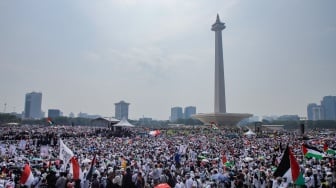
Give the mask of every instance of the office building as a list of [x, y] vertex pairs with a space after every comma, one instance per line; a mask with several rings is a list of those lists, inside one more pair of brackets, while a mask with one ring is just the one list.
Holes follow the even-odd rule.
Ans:
[[192, 115], [196, 114], [196, 107], [194, 106], [188, 106], [184, 108], [184, 118], [187, 119], [191, 118]]
[[115, 118], [119, 120], [122, 120], [123, 118], [128, 119], [129, 109], [129, 104], [131, 103], [126, 103], [126, 102], [122, 100], [123, 101], [118, 102], [120, 103], [115, 103]]
[[324, 110], [322, 106], [320, 105], [315, 104], [317, 103], [310, 103], [312, 104], [308, 104], [307, 109], [307, 116], [308, 120], [316, 121], [317, 120], [324, 120]]
[[179, 119], [183, 119], [183, 112], [182, 107], [174, 107], [172, 108], [171, 109], [171, 116], [170, 120], [173, 122]]
[[324, 120], [336, 120], [336, 96], [325, 96], [321, 102], [321, 105], [323, 109], [324, 115]]
[[317, 107], [318, 105], [315, 103], [310, 103], [309, 105], [308, 103], [307, 110], [307, 116], [308, 120], [314, 120], [314, 118], [313, 109]]
[[61, 111], [58, 109], [49, 109], [48, 112], [48, 117], [51, 118], [56, 118], [61, 116]]
[[42, 102], [42, 93], [38, 92], [30, 92], [32, 93], [27, 93], [25, 96], [25, 103], [24, 118], [31, 119], [38, 119], [42, 118], [42, 112], [41, 108]]
[[324, 120], [324, 112], [323, 108], [319, 105], [317, 106], [312, 108], [312, 120], [316, 121], [317, 120]]
[[94, 119], [101, 117], [100, 115], [91, 115], [87, 113], [79, 112], [81, 113], [78, 113], [77, 117], [81, 118]]

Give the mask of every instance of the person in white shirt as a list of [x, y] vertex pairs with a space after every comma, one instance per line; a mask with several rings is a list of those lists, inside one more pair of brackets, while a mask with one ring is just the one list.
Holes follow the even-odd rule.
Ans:
[[176, 183], [174, 188], [185, 188], [185, 186], [183, 182], [181, 181], [181, 177], [179, 176], [177, 176], [176, 181], [177, 179], [177, 183]]
[[186, 177], [185, 187], [188, 188], [192, 188], [193, 182], [193, 180], [191, 176], [189, 175], [191, 174], [186, 174], [185, 178]]

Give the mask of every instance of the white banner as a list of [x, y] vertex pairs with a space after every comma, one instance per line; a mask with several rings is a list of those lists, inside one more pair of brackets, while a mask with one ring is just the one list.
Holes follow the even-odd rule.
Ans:
[[60, 159], [63, 160], [65, 167], [67, 163], [68, 164], [70, 159], [74, 156], [74, 153], [65, 145], [61, 139], [60, 140]]
[[22, 150], [25, 150], [27, 141], [25, 140], [21, 140], [19, 144], [19, 148]]
[[6, 155], [6, 150], [5, 145], [1, 144], [0, 147], [1, 155], [4, 156]]
[[16, 153], [16, 146], [12, 144], [11, 144], [9, 148], [9, 154], [11, 155], [15, 155]]
[[182, 154], [186, 154], [187, 146], [188, 145], [180, 145], [179, 148], [179, 153]]
[[42, 158], [47, 157], [49, 157], [49, 147], [47, 146], [41, 146], [40, 151], [40, 155]]

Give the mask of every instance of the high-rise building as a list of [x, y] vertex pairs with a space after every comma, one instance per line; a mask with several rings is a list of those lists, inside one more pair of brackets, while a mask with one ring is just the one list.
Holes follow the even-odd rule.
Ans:
[[182, 119], [183, 117], [183, 111], [182, 107], [175, 107], [171, 108], [171, 116], [170, 120], [173, 122], [179, 119]]
[[70, 118], [74, 118], [75, 116], [76, 115], [72, 112], [70, 112], [69, 115]]
[[58, 109], [49, 109], [48, 112], [48, 117], [52, 118], [56, 118], [61, 116], [61, 111]]
[[196, 107], [194, 106], [188, 106], [184, 108], [184, 118], [187, 119], [191, 118], [192, 115], [196, 114]]
[[321, 102], [321, 105], [323, 109], [324, 115], [324, 120], [336, 120], [336, 96], [325, 96]]
[[312, 121], [320, 120], [324, 120], [325, 116], [324, 118], [324, 108], [320, 105], [314, 104], [316, 103], [310, 103], [312, 104], [308, 104], [307, 108], [307, 112], [308, 120], [314, 120]]
[[30, 92], [32, 93], [27, 93], [25, 96], [25, 103], [24, 118], [33, 119], [38, 119], [42, 118], [42, 112], [41, 108], [42, 102], [42, 93], [38, 92]]
[[319, 105], [312, 108], [312, 113], [313, 117], [312, 115], [312, 120], [316, 121], [317, 120], [324, 120], [324, 112], [323, 108]]
[[123, 101], [118, 102], [120, 103], [115, 103], [115, 118], [119, 120], [123, 119], [124, 118], [128, 119], [129, 104], [131, 103], [126, 103], [126, 102], [122, 100]]
[[308, 120], [314, 120], [313, 108], [317, 107], [318, 105], [315, 103], [310, 103], [309, 105], [308, 103], [307, 110], [307, 116]]

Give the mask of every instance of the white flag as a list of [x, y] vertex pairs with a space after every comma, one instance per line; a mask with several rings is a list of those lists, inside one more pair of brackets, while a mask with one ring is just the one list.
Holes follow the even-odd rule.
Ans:
[[61, 139], [60, 140], [60, 159], [63, 160], [65, 166], [67, 165], [69, 161], [74, 155], [74, 153], [65, 145]]

